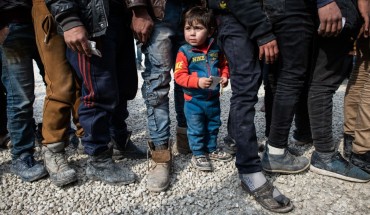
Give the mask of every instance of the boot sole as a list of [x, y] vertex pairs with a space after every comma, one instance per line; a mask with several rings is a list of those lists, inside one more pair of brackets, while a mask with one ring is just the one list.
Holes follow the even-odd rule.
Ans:
[[110, 182], [100, 179], [100, 178], [93, 175], [86, 175], [90, 180], [103, 182], [104, 183], [112, 185], [127, 185], [135, 182], [135, 179], [131, 180], [124, 181], [118, 182]]
[[159, 188], [157, 187], [151, 187], [147, 186], [147, 189], [152, 192], [160, 192], [164, 191], [169, 187], [170, 183], [170, 182], [169, 180], [167, 184], [165, 184], [165, 186]]
[[59, 187], [61, 187], [67, 185], [76, 181], [77, 181], [77, 176], [73, 176], [73, 177], [63, 180], [58, 181], [50, 179], [53, 184]]
[[45, 177], [49, 174], [47, 172], [39, 176], [32, 178], [24, 178], [18, 175], [21, 179], [23, 181], [27, 182], [31, 182], [36, 181]]
[[266, 172], [275, 173], [290, 174], [295, 174], [300, 173], [306, 170], [310, 167], [310, 163], [309, 162], [306, 166], [301, 169], [297, 170], [285, 170], [271, 169], [267, 169], [263, 167], [263, 170]]
[[342, 179], [347, 181], [356, 182], [362, 183], [370, 181], [370, 179], [366, 180], [361, 179], [357, 179], [349, 177], [336, 173], [332, 172], [322, 169], [320, 169], [311, 165], [309, 170], [315, 173], [319, 174], [336, 178]]

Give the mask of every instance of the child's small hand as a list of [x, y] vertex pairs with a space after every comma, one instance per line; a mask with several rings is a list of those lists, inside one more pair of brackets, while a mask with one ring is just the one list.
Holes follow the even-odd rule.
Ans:
[[208, 88], [210, 87], [212, 83], [212, 79], [211, 78], [207, 78], [203, 77], [201, 78], [199, 78], [198, 82], [198, 86], [202, 89]]
[[221, 79], [220, 83], [223, 88], [228, 86], [228, 78], [225, 77], [221, 77]]

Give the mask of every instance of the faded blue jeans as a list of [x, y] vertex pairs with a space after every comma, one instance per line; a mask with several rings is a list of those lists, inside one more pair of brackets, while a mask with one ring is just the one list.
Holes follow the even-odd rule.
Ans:
[[9, 33], [3, 44], [0, 47], [2, 54], [3, 71], [2, 72], [2, 81], [7, 92], [7, 109], [8, 121], [7, 125], [11, 140], [13, 146], [11, 152], [14, 160], [23, 153], [32, 151], [34, 147], [34, 130], [33, 107], [33, 103], [35, 99], [34, 90], [34, 86], [33, 59], [40, 61], [35, 41], [34, 30], [32, 23], [9, 23]]
[[221, 112], [220, 107], [220, 101], [218, 97], [213, 98], [208, 100], [204, 100], [193, 97], [190, 101], [185, 101], [185, 114], [187, 118], [188, 127], [187, 134], [189, 142], [190, 147], [194, 156], [204, 155], [210, 153], [214, 152], [217, 148], [217, 138], [221, 124], [220, 116]]
[[[151, 139], [155, 145], [159, 145], [166, 144], [170, 137], [169, 99], [168, 95], [170, 88], [171, 75], [170, 73], [174, 66], [174, 64], [179, 47], [185, 43], [183, 33], [183, 29], [181, 26], [181, 15], [186, 6], [176, 1], [167, 1], [166, 6], [165, 16], [162, 21], [156, 20], [155, 22], [153, 31], [149, 42], [142, 46], [142, 50], [145, 55], [145, 71], [141, 73], [144, 80], [142, 88], [142, 93], [147, 109], [148, 124], [149, 134]], [[175, 101], [175, 107], [177, 115], [176, 119], [180, 127], [186, 127], [186, 121], [184, 113], [184, 101], [182, 88], [175, 83], [174, 93]]]

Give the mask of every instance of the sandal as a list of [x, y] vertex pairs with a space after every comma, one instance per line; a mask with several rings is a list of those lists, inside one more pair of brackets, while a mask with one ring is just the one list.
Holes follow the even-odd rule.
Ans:
[[273, 197], [274, 186], [269, 182], [267, 181], [265, 184], [253, 191], [251, 191], [247, 185], [242, 181], [241, 180], [241, 185], [244, 190], [254, 197], [257, 202], [261, 204], [264, 208], [273, 212], [280, 213], [286, 213], [291, 211], [294, 207], [289, 198], [288, 198], [282, 194], [274, 198]]

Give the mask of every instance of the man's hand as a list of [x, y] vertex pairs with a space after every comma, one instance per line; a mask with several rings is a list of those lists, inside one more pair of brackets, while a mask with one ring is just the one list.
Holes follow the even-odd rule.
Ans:
[[148, 41], [149, 38], [154, 24], [145, 7], [134, 7], [131, 27], [134, 32], [135, 36], [138, 40], [140, 42], [144, 44]]
[[363, 34], [363, 35], [366, 39], [369, 35], [369, 20], [370, 4], [369, 0], [358, 0], [358, 8], [362, 17], [363, 17], [364, 21], [364, 23], [361, 29], [359, 37], [360, 36]]
[[84, 26], [79, 26], [72, 28], [64, 32], [64, 39], [66, 43], [67, 46], [71, 49], [76, 52], [79, 52], [88, 56], [89, 57], [91, 57], [91, 50], [88, 44], [88, 34]]
[[265, 58], [265, 62], [268, 64], [270, 64], [277, 60], [279, 51], [278, 48], [277, 41], [275, 40], [273, 40], [259, 47], [259, 59], [262, 60], [264, 56]]
[[9, 28], [10, 27], [6, 26], [0, 29], [0, 45], [2, 45], [5, 40], [6, 39], [8, 34], [9, 34]]
[[342, 28], [342, 15], [340, 10], [335, 1], [332, 2], [318, 9], [318, 13], [320, 21], [320, 25], [318, 30], [318, 34], [324, 37], [336, 36], [341, 32]]
[[208, 88], [210, 87], [212, 83], [212, 79], [211, 78], [207, 78], [203, 77], [201, 78], [199, 78], [198, 82], [198, 86], [202, 89]]

